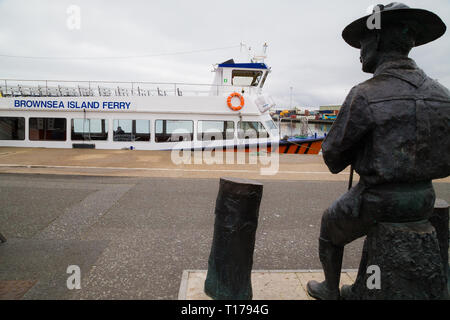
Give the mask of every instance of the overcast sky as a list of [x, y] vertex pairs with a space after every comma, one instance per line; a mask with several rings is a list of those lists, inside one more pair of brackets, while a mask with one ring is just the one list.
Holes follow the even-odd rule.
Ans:
[[[265, 85], [265, 91], [272, 95], [277, 105], [288, 107], [290, 103], [290, 87], [293, 87], [293, 105], [311, 108], [331, 104], [341, 104], [352, 86], [367, 79], [372, 75], [362, 73], [359, 61], [359, 51], [348, 46], [341, 37], [342, 30], [349, 23], [365, 14], [368, 7], [379, 2], [360, 0], [322, 0], [308, 1], [280, 0], [276, 1], [236, 0], [218, 1], [208, 0], [94, 1], [60, 1], [0, 0], [0, 56], [0, 78], [30, 79], [102, 80], [212, 83], [212, 65], [233, 58], [238, 62], [245, 62], [246, 55], [240, 52], [239, 44], [243, 41], [258, 52], [264, 43], [268, 44], [268, 58], [264, 61], [273, 69]], [[450, 88], [450, 36], [448, 31], [443, 37], [427, 45], [413, 49], [411, 56], [428, 75]], [[411, 7], [423, 8], [435, 12], [449, 27], [450, 23], [450, 0], [410, 0], [403, 2]], [[68, 15], [67, 8], [71, 5], [77, 5], [81, 10], [81, 29], [70, 30], [67, 25]], [[34, 59], [5, 57], [4, 55], [34, 57], [136, 57], [122, 59]], [[134, 56], [165, 54], [221, 48], [230, 48], [183, 54], [139, 58]]]

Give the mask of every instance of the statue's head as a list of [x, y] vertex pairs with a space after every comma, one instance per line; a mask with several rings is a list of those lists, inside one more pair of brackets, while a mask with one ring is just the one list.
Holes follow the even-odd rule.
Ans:
[[419, 46], [435, 40], [444, 34], [446, 30], [446, 26], [436, 14], [422, 9], [414, 9], [400, 3], [392, 3], [385, 6], [381, 5], [375, 6], [372, 14], [361, 18], [348, 25], [343, 31], [342, 35], [345, 41], [350, 45], [361, 50], [360, 58], [364, 72], [373, 73], [381, 58], [388, 56], [403, 57], [407, 57], [413, 47]]
[[365, 33], [360, 41], [360, 60], [362, 64], [362, 68], [364, 72], [373, 73], [381, 58], [388, 56], [397, 57], [407, 57], [412, 48], [415, 46], [416, 36], [417, 32], [413, 22], [408, 23], [393, 23], [385, 26], [379, 30], [372, 30]]

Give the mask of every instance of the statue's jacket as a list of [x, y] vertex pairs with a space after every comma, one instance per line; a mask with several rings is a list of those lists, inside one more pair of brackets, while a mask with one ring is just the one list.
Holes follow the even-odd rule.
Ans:
[[351, 164], [360, 176], [360, 183], [352, 193], [361, 194], [366, 188], [401, 184], [413, 186], [425, 183], [431, 184], [431, 180], [450, 176], [450, 91], [437, 81], [430, 78], [420, 69], [412, 59], [406, 58], [382, 63], [376, 70], [372, 78], [352, 88], [322, 146], [323, 159], [331, 172], [338, 173]]

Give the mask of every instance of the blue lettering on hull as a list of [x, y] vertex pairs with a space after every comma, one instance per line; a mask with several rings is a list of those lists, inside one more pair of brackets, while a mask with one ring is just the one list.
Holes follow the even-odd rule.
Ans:
[[26, 100], [18, 99], [14, 101], [14, 108], [31, 108], [38, 109], [36, 108], [53, 109], [90, 109], [97, 110], [95, 109], [116, 110], [129, 110], [130, 108], [131, 102], [105, 101], [101, 104], [97, 101], [68, 101], [65, 103], [64, 101], [50, 100], [46, 101], [42, 100]]

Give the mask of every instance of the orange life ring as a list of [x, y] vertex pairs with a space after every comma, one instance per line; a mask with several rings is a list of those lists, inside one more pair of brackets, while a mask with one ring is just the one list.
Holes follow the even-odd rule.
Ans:
[[[236, 92], [235, 92], [231, 94], [230, 95], [227, 100], [227, 103], [228, 107], [234, 111], [237, 111], [242, 109], [245, 103], [244, 99], [242, 95]], [[233, 106], [231, 102], [231, 101], [233, 97], [236, 97], [240, 99], [240, 105], [236, 107]]]

